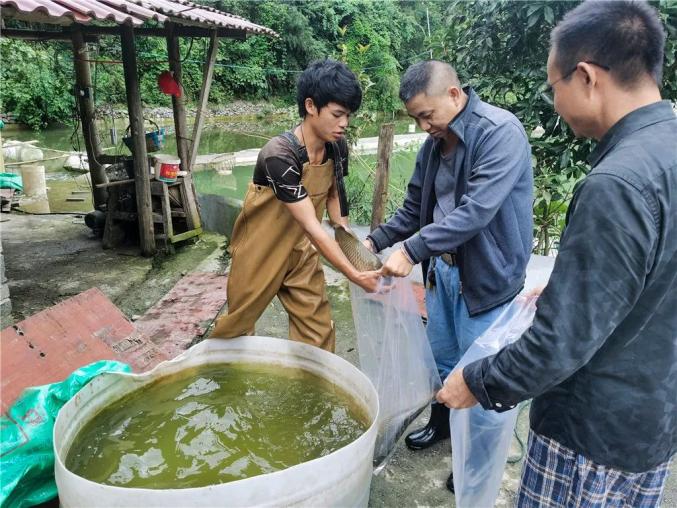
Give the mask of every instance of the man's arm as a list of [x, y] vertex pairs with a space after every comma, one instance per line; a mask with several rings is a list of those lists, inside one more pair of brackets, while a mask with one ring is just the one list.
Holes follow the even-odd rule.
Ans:
[[350, 280], [368, 292], [376, 292], [380, 275], [378, 271], [360, 272], [356, 270], [340, 249], [338, 245], [325, 231], [317, 218], [315, 209], [310, 198], [306, 197], [300, 201], [289, 203], [284, 203], [285, 207], [300, 225], [311, 242], [327, 260]]
[[512, 123], [506, 123], [487, 134], [478, 149], [478, 154], [467, 183], [467, 188], [456, 208], [439, 223], [430, 224], [422, 228], [419, 233], [405, 242], [406, 251], [415, 263], [439, 254], [452, 251], [476, 235], [489, 224], [510, 194], [525, 171], [531, 171], [531, 160], [530, 147], [524, 131]]
[[636, 304], [652, 267], [658, 240], [658, 235], [653, 215], [646, 200], [638, 190], [616, 176], [607, 174], [593, 174], [579, 187], [549, 283], [539, 298], [537, 312], [532, 326], [519, 340], [503, 349], [496, 355], [467, 365], [463, 370], [463, 378], [471, 392], [486, 409], [504, 410], [521, 401], [537, 396], [567, 379], [590, 360]]

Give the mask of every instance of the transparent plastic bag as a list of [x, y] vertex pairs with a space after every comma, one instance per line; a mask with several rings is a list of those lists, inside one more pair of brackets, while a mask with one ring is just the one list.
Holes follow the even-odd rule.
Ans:
[[[451, 410], [450, 415], [452, 458], [456, 505], [460, 508], [489, 508], [494, 506], [499, 491], [518, 414], [518, 407], [502, 413], [484, 410], [479, 404], [469, 409]], [[455, 370], [484, 357], [495, 354], [502, 348], [518, 339], [531, 326], [536, 310], [535, 304], [537, 297], [527, 297], [519, 296], [507, 307], [490, 327], [477, 339], [460, 360]]]
[[412, 421], [430, 404], [441, 385], [439, 376], [414, 294], [412, 283], [409, 279], [393, 278], [382, 281], [383, 290], [370, 295], [351, 282], [351, 299], [357, 337], [360, 368], [374, 384], [379, 396], [379, 427], [374, 454], [375, 474], [384, 467], [398, 440]]

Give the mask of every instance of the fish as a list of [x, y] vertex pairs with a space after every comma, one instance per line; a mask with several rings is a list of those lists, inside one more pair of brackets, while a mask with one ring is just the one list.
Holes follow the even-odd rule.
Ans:
[[413, 421], [431, 404], [428, 399], [425, 403], [417, 405], [412, 405], [393, 414], [385, 414], [379, 415], [378, 429], [373, 458], [373, 467], [378, 468], [386, 461], [393, 451], [398, 441]]
[[334, 233], [335, 239], [342, 251], [354, 267], [360, 272], [371, 271], [377, 271], [383, 266], [381, 260], [362, 243], [353, 232], [340, 225], [334, 226]]

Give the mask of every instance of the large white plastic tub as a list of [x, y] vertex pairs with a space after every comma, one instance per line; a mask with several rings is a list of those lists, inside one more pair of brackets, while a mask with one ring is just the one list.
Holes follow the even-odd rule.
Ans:
[[[173, 360], [160, 364], [150, 372], [142, 374], [105, 374], [97, 377], [63, 407], [56, 420], [54, 430], [55, 474], [61, 506], [66, 508], [99, 506], [122, 507], [185, 507], [238, 506], [367, 506], [372, 472], [372, 460], [377, 429], [378, 403], [377, 393], [368, 378], [352, 365], [339, 357], [315, 347], [286, 340], [262, 337], [242, 337], [235, 339], [211, 339], [200, 343]], [[69, 472], [64, 464], [71, 443], [83, 425], [105, 407], [122, 396], [151, 382], [159, 377], [198, 365], [236, 361], [265, 363], [301, 368], [324, 378], [342, 388], [361, 405], [371, 422], [367, 431], [352, 443], [326, 456], [276, 472], [227, 483], [198, 488], [161, 490], [117, 487], [95, 483]]]

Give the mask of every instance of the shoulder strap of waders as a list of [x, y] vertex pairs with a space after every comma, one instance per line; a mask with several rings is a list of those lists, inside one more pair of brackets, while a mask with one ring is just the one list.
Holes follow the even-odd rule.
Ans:
[[290, 131], [285, 131], [280, 136], [287, 140], [291, 145], [298, 159], [301, 166], [301, 172], [303, 168], [303, 165], [309, 160], [305, 146], [301, 145], [295, 135]]
[[349, 214], [349, 204], [345, 187], [343, 165], [343, 159], [338, 142], [332, 142], [331, 144], [333, 152], [334, 168], [340, 207], [340, 212], [342, 217], [347, 217]]
[[[335, 176], [339, 200], [341, 216], [345, 217], [349, 215], [349, 205], [346, 192], [343, 173], [343, 159], [338, 142], [331, 142]], [[292, 146], [300, 162], [302, 172], [302, 166], [309, 160], [305, 146], [301, 145], [295, 135], [290, 131], [286, 131], [280, 135], [287, 140]]]

